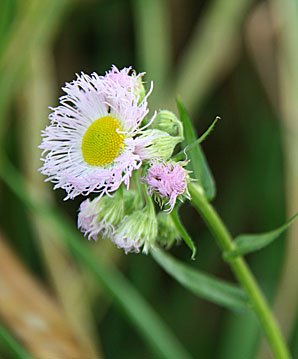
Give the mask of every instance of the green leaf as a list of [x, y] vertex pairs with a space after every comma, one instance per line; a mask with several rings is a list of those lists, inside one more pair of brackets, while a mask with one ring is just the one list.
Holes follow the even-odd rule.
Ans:
[[104, 288], [109, 296], [113, 298], [120, 310], [136, 328], [145, 341], [152, 349], [156, 356], [162, 358], [173, 358], [190, 359], [189, 355], [166, 324], [146, 301], [122, 274], [121, 272], [101, 258], [95, 257], [92, 253], [92, 242], [84, 240], [76, 228], [75, 224], [66, 217], [64, 213], [57, 208], [50, 205], [43, 199], [36, 189], [28, 191], [24, 185], [25, 181], [22, 175], [14, 167], [7, 158], [2, 157], [2, 167], [0, 167], [0, 176], [6, 184], [32, 212], [33, 214], [52, 226], [58, 232], [68, 245], [72, 252], [80, 263], [94, 276], [100, 286]]
[[11, 354], [13, 358], [20, 359], [30, 358], [31, 356], [11, 335], [0, 323], [0, 346], [2, 350], [0, 351], [3, 351], [3, 349]]
[[244, 291], [235, 285], [206, 274], [183, 263], [175, 259], [160, 249], [155, 248], [150, 252], [154, 258], [163, 268], [167, 273], [173, 277], [182, 285], [196, 295], [205, 299], [233, 310], [244, 311], [248, 311], [248, 300]]
[[178, 213], [178, 207], [175, 207], [171, 213], [172, 214], [170, 214], [175, 225], [180, 235], [191, 250], [192, 251], [192, 255], [191, 259], [195, 260], [196, 250], [196, 248], [191, 238], [187, 232], [185, 228], [180, 220]]
[[224, 253], [224, 258], [227, 260], [253, 252], [259, 250], [268, 245], [273, 241], [279, 237], [297, 217], [298, 213], [295, 215], [283, 225], [278, 228], [265, 233], [257, 234], [243, 234], [236, 237], [234, 243], [236, 244], [236, 248], [234, 250], [230, 251]]
[[[191, 160], [190, 165], [195, 177], [199, 180], [205, 192], [207, 198], [210, 200], [214, 198], [216, 193], [215, 183], [212, 175], [200, 145], [197, 145], [192, 148], [189, 154]], [[197, 137], [192, 123], [182, 103], [177, 99], [177, 104], [181, 121], [182, 121], [184, 128], [184, 135], [185, 139], [182, 144], [183, 147], [190, 146], [196, 141]]]

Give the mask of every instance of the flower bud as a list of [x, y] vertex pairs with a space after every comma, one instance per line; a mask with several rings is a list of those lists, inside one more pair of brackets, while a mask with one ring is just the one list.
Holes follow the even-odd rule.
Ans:
[[112, 241], [120, 248], [124, 249], [125, 253], [132, 252], [139, 253], [141, 248], [143, 248], [142, 251], [147, 254], [149, 250], [154, 244], [156, 240], [158, 227], [157, 220], [152, 202], [147, 203], [146, 207], [141, 210], [135, 211], [130, 215], [126, 216], [112, 237]]
[[[158, 158], [166, 160], [171, 157], [176, 146], [181, 141], [181, 137], [175, 137], [170, 135], [166, 132], [156, 129], [151, 129], [144, 131], [142, 135], [138, 137], [137, 141], [138, 141], [140, 145], [136, 144], [136, 149], [142, 160], [147, 160], [155, 158]], [[147, 141], [145, 146], [141, 143]], [[152, 137], [150, 141], [148, 141], [148, 137]]]
[[176, 136], [181, 138], [181, 142], [183, 139], [183, 125], [182, 123], [173, 112], [166, 110], [160, 110], [157, 114], [155, 119], [152, 125], [152, 128], [167, 132], [168, 134], [172, 136]]
[[88, 234], [88, 239], [92, 239], [97, 240], [98, 235], [109, 238], [115, 230], [116, 226], [118, 226], [122, 220], [125, 214], [124, 202], [122, 192], [121, 190], [117, 190], [112, 198], [106, 195], [100, 198], [96, 198], [91, 201], [88, 199], [82, 202], [80, 206], [78, 217], [78, 227], [84, 234], [86, 237]]

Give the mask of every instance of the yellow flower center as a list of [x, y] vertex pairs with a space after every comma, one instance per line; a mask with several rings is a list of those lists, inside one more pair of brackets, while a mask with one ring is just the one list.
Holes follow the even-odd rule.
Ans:
[[120, 151], [124, 146], [123, 142], [124, 136], [116, 131], [122, 131], [122, 130], [118, 121], [110, 116], [105, 116], [93, 122], [84, 135], [82, 142], [82, 151], [83, 157], [86, 162], [91, 165], [98, 166], [102, 166], [107, 164], [111, 162], [118, 156]]

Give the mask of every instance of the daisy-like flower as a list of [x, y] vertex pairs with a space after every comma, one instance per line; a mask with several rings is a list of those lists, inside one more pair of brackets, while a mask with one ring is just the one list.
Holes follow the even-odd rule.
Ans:
[[80, 194], [87, 195], [92, 192], [100, 192], [99, 196], [117, 190], [123, 182], [128, 188], [132, 172], [142, 166], [142, 159], [138, 152], [148, 145], [153, 137], [147, 136], [146, 141], [138, 139], [144, 131], [145, 127], [149, 126], [153, 119], [144, 127], [140, 129], [141, 123], [148, 112], [147, 99], [151, 90], [145, 96], [142, 80], [144, 73], [138, 74], [131, 72], [131, 68], [125, 68], [120, 71], [115, 66], [104, 76], [98, 76], [95, 72], [90, 76], [83, 73], [70, 83], [66, 83], [63, 89], [66, 94], [60, 98], [60, 106], [52, 108], [53, 112], [48, 116], [52, 123], [42, 132], [43, 140], [39, 147], [43, 150], [42, 157], [43, 165], [40, 172], [48, 177], [47, 180], [55, 183], [54, 189], [61, 188], [65, 189], [67, 193], [66, 199], [75, 197]]
[[165, 204], [170, 207], [165, 211], [171, 212], [175, 206], [177, 198], [182, 201], [185, 198], [190, 199], [190, 195], [188, 191], [187, 185], [190, 181], [189, 172], [184, 167], [189, 161], [178, 162], [170, 161], [166, 162], [159, 160], [152, 161], [146, 175], [142, 180], [144, 182], [148, 184], [147, 191], [149, 195], [153, 195], [156, 201], [162, 206]]

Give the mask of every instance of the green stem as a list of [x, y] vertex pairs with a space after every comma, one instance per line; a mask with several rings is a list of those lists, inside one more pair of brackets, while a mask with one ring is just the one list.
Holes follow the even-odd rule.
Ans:
[[153, 201], [151, 197], [146, 193], [144, 193], [146, 205], [149, 212], [151, 216], [155, 216], [155, 210]]
[[[245, 290], [250, 300], [252, 309], [258, 318], [270, 344], [275, 357], [281, 359], [289, 359], [291, 357], [279, 327], [269, 308], [268, 304], [251, 272], [243, 258], [239, 256], [239, 257], [230, 260], [229, 263], [235, 275]], [[231, 236], [227, 229], [211, 204], [207, 200], [201, 187], [195, 184], [190, 184], [189, 189], [192, 199], [192, 203], [201, 215], [205, 221], [216, 240], [220, 248], [224, 251], [234, 250], [235, 246]]]
[[133, 171], [133, 177], [136, 191], [137, 195], [136, 194], [135, 202], [137, 206], [138, 207], [142, 208], [144, 204], [143, 193], [143, 192], [139, 179], [139, 175], [138, 171]]

